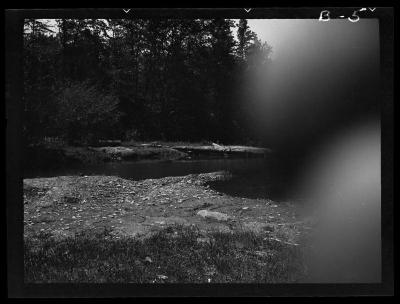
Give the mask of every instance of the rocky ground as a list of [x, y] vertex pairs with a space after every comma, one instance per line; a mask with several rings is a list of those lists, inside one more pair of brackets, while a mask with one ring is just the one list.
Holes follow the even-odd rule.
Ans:
[[172, 225], [194, 225], [206, 233], [210, 231], [234, 231], [240, 229], [262, 232], [265, 236], [278, 242], [285, 242], [294, 246], [299, 243], [304, 231], [308, 230], [308, 224], [298, 211], [296, 205], [289, 202], [275, 202], [265, 199], [254, 199], [235, 197], [220, 193], [210, 188], [207, 182], [230, 178], [229, 174], [224, 172], [196, 174], [179, 177], [170, 177], [133, 181], [112, 176], [63, 176], [47, 178], [24, 179], [24, 229], [26, 237], [33, 237], [41, 232], [50, 233], [56, 237], [66, 237], [85, 230], [100, 230], [107, 226], [115, 237], [130, 236], [146, 237], [159, 230]]
[[312, 223], [302, 212], [298, 204], [287, 202], [275, 202], [268, 199], [256, 199], [230, 196], [212, 189], [213, 182], [230, 179], [230, 174], [225, 172], [210, 173], [134, 181], [112, 176], [62, 176], [47, 178], [24, 179], [24, 251], [25, 281], [30, 282], [85, 282], [188, 283], [284, 283], [297, 282], [307, 276], [307, 266], [303, 255]]

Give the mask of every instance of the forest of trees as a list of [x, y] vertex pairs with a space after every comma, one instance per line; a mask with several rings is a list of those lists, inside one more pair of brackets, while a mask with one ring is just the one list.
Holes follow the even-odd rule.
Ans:
[[237, 21], [225, 19], [63, 19], [55, 20], [56, 26], [50, 24], [48, 20], [25, 19], [24, 28], [24, 136], [29, 144], [37, 142], [46, 137], [60, 138], [70, 143], [79, 142], [88, 144], [99, 139], [191, 141], [213, 140], [223, 143], [256, 143], [257, 139], [251, 127], [250, 86], [245, 78], [268, 64], [271, 49], [266, 43], [262, 43], [250, 29], [245, 18]]

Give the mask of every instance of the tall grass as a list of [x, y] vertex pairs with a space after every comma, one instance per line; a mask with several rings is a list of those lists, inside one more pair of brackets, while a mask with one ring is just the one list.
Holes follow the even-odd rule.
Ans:
[[281, 244], [264, 239], [262, 235], [243, 231], [232, 233], [215, 232], [205, 235], [195, 228], [175, 226], [165, 229], [146, 239], [115, 238], [108, 229], [99, 234], [91, 235], [84, 233], [65, 239], [57, 240], [45, 234], [41, 234], [37, 239], [26, 239], [24, 244], [25, 254], [25, 282], [92, 282], [171, 283], [263, 283], [296, 282], [304, 276], [306, 271], [302, 249]]

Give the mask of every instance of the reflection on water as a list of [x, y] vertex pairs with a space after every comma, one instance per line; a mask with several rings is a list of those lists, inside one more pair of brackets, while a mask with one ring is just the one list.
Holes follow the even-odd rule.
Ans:
[[26, 178], [41, 177], [49, 177], [67, 175], [105, 175], [118, 176], [129, 179], [136, 180], [152, 178], [160, 178], [168, 176], [181, 176], [191, 174], [205, 173], [225, 170], [234, 173], [253, 172], [262, 171], [266, 164], [265, 160], [260, 158], [251, 158], [247, 159], [219, 159], [172, 161], [129, 161], [120, 162], [95, 164], [77, 165], [50, 170], [44, 170], [33, 173], [29, 172], [24, 173]]
[[252, 170], [246, 171], [236, 172], [230, 180], [208, 182], [209, 186], [215, 190], [237, 197], [242, 197], [255, 199], [262, 198], [270, 199], [276, 201], [281, 201], [288, 200], [289, 196], [289, 189], [285, 187], [286, 183], [280, 182], [278, 178], [273, 178], [273, 174], [269, 171], [258, 167], [257, 170], [251, 171]]

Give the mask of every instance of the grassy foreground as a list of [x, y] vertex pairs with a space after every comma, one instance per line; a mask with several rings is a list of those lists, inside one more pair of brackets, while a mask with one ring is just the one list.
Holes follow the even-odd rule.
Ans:
[[43, 283], [48, 282], [83, 282], [100, 283], [104, 282], [147, 283], [262, 283], [287, 283], [299, 281], [306, 273], [302, 246], [291, 246], [264, 238], [263, 235], [248, 231], [224, 232], [214, 232], [204, 235], [195, 227], [172, 226], [162, 230], [146, 239], [126, 238], [116, 239], [111, 236], [109, 230], [95, 234], [81, 233], [67, 238], [57, 239], [46, 233], [38, 234], [38, 238], [25, 238], [24, 249], [25, 282]]

